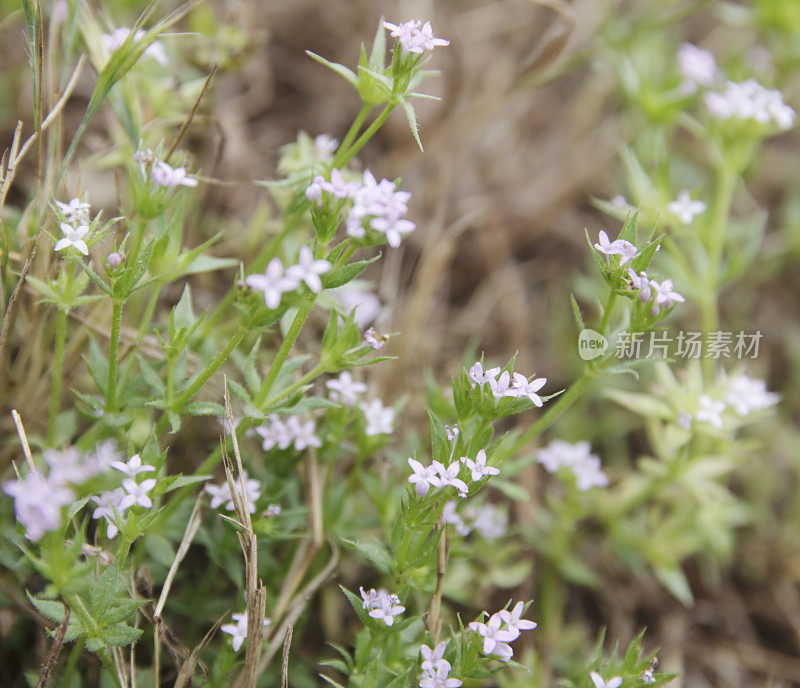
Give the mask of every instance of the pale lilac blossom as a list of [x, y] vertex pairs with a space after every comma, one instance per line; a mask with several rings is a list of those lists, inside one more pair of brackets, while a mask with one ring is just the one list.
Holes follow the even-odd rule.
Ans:
[[726, 410], [726, 405], [724, 401], [714, 400], [708, 395], [704, 394], [699, 397], [699, 408], [695, 415], [696, 420], [708, 423], [719, 430], [723, 427], [723, 422], [722, 413]]
[[115, 469], [122, 472], [131, 479], [140, 473], [151, 472], [156, 470], [154, 466], [147, 464], [143, 465], [139, 454], [135, 454], [130, 458], [128, 462], [116, 461], [112, 461], [110, 466]]
[[[128, 38], [131, 32], [130, 28], [122, 26], [110, 33], [102, 34], [103, 44], [109, 52], [113, 52], [123, 44]], [[163, 66], [168, 66], [169, 60], [163, 46], [158, 40], [154, 40], [144, 51], [143, 55], [153, 59]], [[144, 38], [146, 33], [142, 28], [136, 31], [132, 40], [132, 44], [136, 44]]]
[[113, 539], [118, 532], [117, 515], [121, 518], [127, 508], [124, 503], [126, 494], [122, 487], [109, 491], [100, 493], [98, 496], [93, 496], [92, 499], [97, 506], [92, 515], [93, 519], [105, 518], [107, 524], [107, 528], [106, 532], [109, 539]]
[[654, 301], [653, 316], [657, 313], [659, 308], [664, 310], [669, 308], [676, 302], [681, 303], [685, 302], [685, 298], [680, 294], [674, 290], [672, 280], [667, 279], [660, 283], [655, 280], [651, 280], [650, 285], [654, 291], [655, 297]]
[[379, 335], [374, 328], [371, 327], [364, 332], [364, 338], [367, 344], [372, 348], [376, 350], [382, 350], [385, 346], [387, 337]]
[[269, 262], [264, 274], [258, 274], [248, 275], [245, 279], [246, 285], [252, 289], [263, 292], [266, 304], [269, 309], [275, 310], [279, 307], [283, 294], [295, 290], [299, 285], [298, 281], [290, 275], [285, 275], [283, 265], [280, 259], [276, 257]]
[[408, 458], [408, 463], [412, 470], [412, 474], [407, 481], [414, 485], [414, 488], [417, 495], [422, 496], [426, 495], [431, 487], [438, 488], [441, 484], [438, 467], [434, 464], [427, 466], [412, 458]]
[[513, 379], [512, 391], [514, 392], [513, 396], [520, 397], [527, 397], [537, 407], [541, 408], [543, 405], [543, 401], [537, 392], [546, 384], [548, 378], [537, 378], [529, 381], [527, 377], [519, 373], [514, 373]]
[[468, 376], [472, 383], [473, 388], [477, 385], [483, 386], [484, 384], [488, 383], [490, 384], [495, 381], [501, 370], [498, 366], [485, 371], [481, 362], [476, 362], [470, 369], [468, 372]]
[[506, 631], [514, 636], [512, 640], [518, 638], [521, 630], [532, 630], [537, 628], [537, 623], [527, 620], [521, 618], [524, 608], [523, 601], [518, 601], [512, 610], [501, 610], [499, 614], [502, 620], [506, 625]]
[[78, 198], [74, 198], [66, 203], [55, 201], [56, 204], [65, 218], [67, 222], [82, 225], [87, 224], [89, 220], [89, 211], [91, 207], [88, 202], [83, 202]]
[[638, 274], [630, 268], [628, 268], [628, 272], [631, 288], [638, 291], [638, 296], [643, 303], [647, 302], [650, 299], [651, 293], [650, 279], [645, 271], [643, 271]]
[[3, 491], [14, 499], [14, 508], [16, 520], [24, 527], [26, 537], [33, 542], [40, 540], [43, 535], [60, 527], [62, 522], [61, 508], [71, 503], [75, 496], [72, 490], [59, 481], [47, 478], [37, 471], [32, 471], [20, 479], [8, 481], [3, 484]]
[[331, 264], [329, 261], [322, 259], [315, 260], [311, 248], [307, 246], [300, 247], [298, 263], [287, 268], [286, 273], [287, 277], [294, 279], [297, 283], [304, 282], [312, 292], [319, 293], [322, 289], [322, 285], [320, 275], [327, 273], [331, 268]]
[[160, 160], [156, 160], [151, 169], [150, 177], [152, 182], [158, 186], [167, 187], [174, 187], [179, 186], [194, 187], [198, 186], [198, 181], [187, 175], [184, 167], [173, 168], [167, 163]]
[[394, 622], [394, 617], [402, 614], [405, 610], [396, 594], [392, 594], [383, 589], [364, 591], [362, 586], [360, 593], [363, 601], [361, 606], [368, 611], [370, 617], [375, 619], [382, 620], [387, 626], [391, 627]]
[[432, 51], [436, 46], [448, 46], [450, 41], [434, 37], [430, 22], [426, 21], [423, 26], [421, 20], [410, 20], [399, 25], [384, 21], [383, 25], [399, 42], [403, 53], [422, 54], [425, 50]]
[[327, 134], [320, 134], [314, 138], [314, 145], [317, 155], [320, 160], [327, 161], [331, 160], [339, 144], [339, 141]]
[[363, 383], [354, 380], [350, 371], [343, 371], [338, 378], [333, 379], [326, 382], [326, 386], [330, 391], [329, 397], [331, 401], [340, 403], [345, 406], [351, 407], [356, 404], [360, 395], [367, 391], [367, 386]]
[[697, 200], [692, 200], [690, 193], [686, 188], [679, 192], [677, 199], [668, 203], [667, 208], [671, 214], [675, 216], [685, 225], [689, 225], [693, 222], [695, 217], [705, 212], [707, 206], [704, 202]]
[[477, 454], [474, 461], [468, 457], [464, 457], [464, 461], [467, 467], [471, 472], [472, 480], [476, 482], [482, 480], [484, 477], [498, 475], [501, 471], [496, 467], [487, 465], [487, 459], [485, 450], [481, 449]]
[[780, 399], [778, 395], [767, 391], [765, 380], [752, 379], [741, 373], [728, 380], [725, 401], [741, 416], [745, 416], [752, 412], [768, 408], [778, 403]]
[[586, 491], [594, 487], [604, 487], [608, 485], [608, 478], [602, 470], [599, 457], [591, 453], [591, 448], [588, 442], [581, 442], [573, 444], [560, 440], [554, 440], [548, 446], [543, 448], [538, 452], [537, 461], [543, 465], [548, 472], [554, 473], [563, 468], [569, 469], [574, 474], [577, 490]]
[[718, 75], [718, 69], [714, 55], [709, 51], [700, 48], [691, 43], [682, 43], [678, 51], [677, 58], [680, 71], [684, 78], [682, 88], [688, 95], [696, 92], [698, 86], [710, 86]]
[[780, 91], [767, 89], [753, 78], [741, 83], [727, 82], [722, 91], [708, 91], [704, 97], [707, 108], [712, 117], [722, 120], [736, 119], [753, 121], [763, 125], [773, 126], [780, 130], [787, 130], [793, 126], [796, 116], [795, 110], [784, 103], [783, 97]]
[[65, 222], [60, 222], [60, 228], [64, 236], [56, 242], [54, 249], [56, 251], [61, 251], [69, 247], [73, 247], [85, 256], [88, 256], [88, 247], [84, 239], [89, 231], [89, 227], [84, 224], [75, 227]]
[[590, 672], [590, 677], [595, 687], [596, 688], [619, 688], [622, 684], [623, 680], [621, 677], [617, 676], [605, 680], [596, 672]]
[[[221, 631], [232, 636], [232, 645], [235, 652], [238, 652], [247, 636], [248, 623], [247, 612], [242, 613], [238, 613], [231, 615], [235, 623], [222, 625], [220, 628]], [[270, 619], [265, 617], [263, 623], [263, 628], [266, 629], [271, 623]]]
[[637, 249], [631, 242], [622, 239], [618, 239], [612, 242], [605, 231], [601, 230], [598, 236], [598, 243], [594, 243], [594, 248], [599, 252], [609, 256], [620, 255], [620, 266], [624, 265], [630, 261], [637, 253]]
[[122, 486], [126, 493], [121, 502], [123, 508], [128, 508], [134, 505], [140, 506], [144, 508], [150, 508], [154, 505], [148, 494], [157, 484], [157, 480], [154, 478], [143, 480], [140, 484], [131, 478], [125, 478], [122, 482]]
[[458, 478], [461, 467], [461, 463], [457, 461], [452, 462], [447, 468], [440, 462], [434, 460], [433, 465], [438, 469], [439, 477], [440, 487], [450, 486], [455, 487], [460, 498], [465, 498], [468, 493], [468, 486], [464, 481]]
[[389, 434], [393, 432], [393, 426], [395, 415], [395, 411], [390, 407], [385, 407], [379, 398], [368, 402], [362, 402], [361, 407], [366, 421], [365, 434], [369, 436], [373, 436], [381, 434]]

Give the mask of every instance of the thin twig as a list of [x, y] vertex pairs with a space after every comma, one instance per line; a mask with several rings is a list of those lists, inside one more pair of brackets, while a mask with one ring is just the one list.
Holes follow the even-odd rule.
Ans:
[[71, 612], [69, 606], [64, 605], [65, 613], [64, 618], [58, 628], [50, 651], [40, 673], [36, 688], [45, 688], [54, 667], [63, 644], [64, 637], [66, 632]]
[[430, 604], [428, 616], [428, 628], [431, 635], [434, 646], [438, 643], [439, 634], [441, 629], [442, 622], [440, 614], [444, 580], [449, 556], [450, 547], [448, 530], [443, 518], [440, 517], [438, 528], [440, 531], [440, 537], [438, 545], [437, 570], [437, 583], [435, 591]]
[[168, 163], [171, 156], [182, 139], [191, 123], [203, 97], [209, 85], [217, 70], [217, 64], [215, 63], [204, 84], [202, 89], [184, 122], [175, 139], [171, 145], [165, 156], [164, 161]]
[[282, 678], [281, 683], [282, 688], [288, 688], [288, 671], [289, 655], [293, 632], [293, 626], [289, 626], [286, 631], [284, 638], [283, 652], [282, 657], [282, 667], [281, 674]]
[[11, 410], [12, 416], [22, 447], [25, 457], [31, 471], [33, 472], [37, 472], [32, 456], [26, 433], [19, 413], [14, 409]]

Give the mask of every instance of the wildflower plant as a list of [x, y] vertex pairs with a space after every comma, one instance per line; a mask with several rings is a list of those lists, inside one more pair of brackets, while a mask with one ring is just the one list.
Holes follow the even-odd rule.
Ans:
[[[75, 32], [68, 47], [87, 51], [98, 73], [87, 111], [63, 157], [50, 145], [45, 174], [14, 232], [3, 230], [3, 256], [33, 246], [19, 275], [4, 268], [3, 281], [36, 294], [53, 356], [47, 417], [15, 415], [15, 461], [2, 485], [3, 560], [28, 603], [52, 626], [52, 659], [42, 671], [40, 685], [96, 685], [133, 686], [206, 681], [208, 686], [274, 685], [280, 648], [286, 686], [292, 645], [308, 626], [310, 601], [323, 594], [328, 609], [345, 610], [354, 637], [330, 645], [321, 676], [332, 686], [450, 688], [525, 680], [544, 687], [557, 665], [564, 685], [591, 688], [661, 685], [673, 676], [655, 672], [655, 653], [643, 653], [641, 633], [621, 655], [600, 642], [577, 660], [550, 661], [561, 650], [568, 585], [596, 586], [599, 578], [583, 548], [600, 531], [616, 559], [642, 576], [646, 570], [687, 605], [693, 596], [681, 566], [700, 554], [716, 564], [728, 560], [748, 511], [727, 483], [745, 451], [733, 441], [779, 402], [763, 382], [707, 359], [678, 371], [668, 361], [618, 360], [613, 348], [587, 360], [564, 389], [551, 373], [484, 356], [466, 358], [448, 384], [431, 383], [426, 404], [426, 435], [406, 432], [405, 399], [382, 399], [375, 392], [375, 365], [392, 365], [392, 336], [342, 297], [372, 265], [425, 230], [403, 181], [362, 168], [356, 157], [398, 108], [421, 150], [422, 139], [413, 102], [428, 76], [427, 63], [449, 44], [427, 21], [380, 22], [369, 52], [364, 45], [353, 68], [307, 53], [353, 86], [362, 104], [344, 136], [301, 134], [283, 149], [276, 178], [260, 185], [277, 212], [248, 255], [229, 255], [221, 231], [192, 246], [190, 226], [202, 216], [202, 193], [214, 181], [181, 144], [215, 72], [186, 106], [179, 131], [158, 117], [144, 123], [146, 69], [165, 70], [179, 53], [177, 37], [163, 34], [194, 7], [191, 2], [146, 30], [149, 12], [131, 27], [105, 26], [86, 4], [66, 3], [63, 26]], [[684, 44], [666, 86], [680, 95], [662, 116], [667, 136], [682, 122], [708, 145], [710, 191], [650, 178], [634, 146], [624, 155], [633, 205], [604, 204], [619, 227], [585, 229], [596, 298], [571, 297], [576, 334], [589, 330], [607, 340], [655, 332], [697, 312], [707, 335], [719, 329], [719, 293], [745, 269], [757, 246], [739, 252], [728, 221], [735, 192], [763, 139], [793, 126], [794, 113], [779, 93], [751, 81], [727, 81], [706, 52]], [[551, 428], [586, 395], [644, 417], [651, 453], [621, 472], [586, 437], [569, 443]], [[83, 189], [66, 173], [88, 124], [103, 102], [117, 114], [108, 134], [121, 196], [113, 218], [93, 212], [91, 182]], [[518, 478], [535, 466], [548, 489], [525, 527], [511, 521], [508, 505], [530, 500]], [[42, 32], [42, 17], [25, 2], [32, 47]], [[5, 303], [0, 358], [10, 355], [7, 335], [15, 301]], [[536, 599], [518, 599], [510, 591], [533, 575]], [[497, 587], [491, 608], [478, 609], [472, 593]], [[200, 296], [204, 278], [226, 284], [224, 295]], [[614, 381], [648, 377], [657, 384], [636, 390]], [[186, 446], [196, 461], [179, 464], [176, 446]], [[634, 100], [634, 79], [626, 62], [622, 80]], [[536, 552], [537, 570], [519, 556], [525, 546]], [[64, 366], [81, 370], [66, 390]], [[215, 595], [186, 595], [195, 583]], [[37, 112], [39, 138], [49, 117]]]

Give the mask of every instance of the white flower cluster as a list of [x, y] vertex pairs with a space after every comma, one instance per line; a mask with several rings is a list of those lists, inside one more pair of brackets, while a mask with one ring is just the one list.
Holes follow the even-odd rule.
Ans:
[[485, 450], [479, 450], [474, 460], [467, 457], [461, 457], [459, 461], [452, 461], [447, 467], [439, 461], [433, 461], [429, 466], [425, 466], [413, 458], [409, 458], [408, 462], [413, 472], [407, 481], [414, 485], [416, 494], [420, 496], [426, 495], [431, 487], [437, 489], [451, 486], [457, 489], [459, 497], [466, 498], [469, 489], [467, 483], [458, 477], [463, 464], [469, 471], [473, 482], [479, 482], [485, 477], [500, 474], [499, 468], [488, 465]]
[[363, 601], [362, 604], [363, 609], [367, 610], [370, 617], [375, 619], [382, 620], [387, 626], [391, 627], [394, 622], [394, 617], [403, 613], [406, 609], [400, 603], [399, 597], [383, 589], [365, 591], [362, 586], [359, 590]]
[[685, 80], [681, 87], [684, 93], [691, 95], [696, 92], [699, 86], [711, 86], [719, 73], [714, 55], [710, 51], [702, 49], [690, 43], [684, 43], [680, 46], [677, 56], [679, 69]]
[[653, 299], [653, 305], [651, 311], [651, 316], [656, 316], [660, 310], [665, 310], [671, 307], [676, 302], [683, 303], [686, 299], [680, 294], [674, 290], [672, 280], [667, 279], [660, 283], [658, 281], [650, 279], [644, 270], [638, 274], [630, 268], [628, 270], [628, 277], [631, 288], [638, 291], [638, 295], [643, 304]]
[[502, 610], [492, 615], [486, 623], [472, 621], [469, 625], [469, 629], [483, 638], [482, 652], [486, 655], [495, 655], [502, 661], [509, 661], [513, 655], [513, 649], [507, 644], [519, 638], [521, 630], [531, 630], [537, 627], [537, 623], [521, 618], [524, 606], [521, 601], [516, 604], [512, 610]]
[[560, 440], [554, 440], [549, 445], [538, 452], [537, 461], [543, 465], [548, 472], [554, 473], [563, 467], [567, 468], [574, 474], [576, 481], [576, 486], [579, 491], [586, 491], [594, 487], [606, 487], [609, 482], [607, 475], [603, 472], [599, 457], [591, 453], [591, 448], [589, 442], [580, 442], [573, 444]]
[[[255, 513], [256, 509], [256, 501], [260, 498], [262, 486], [258, 480], [248, 477], [246, 470], [238, 479], [238, 492], [244, 497], [249, 514]], [[232, 500], [228, 483], [225, 481], [220, 484], [214, 484], [206, 485], [204, 489], [211, 497], [211, 508], [216, 509], [224, 504], [226, 510], [233, 512], [235, 508]]]
[[365, 236], [364, 222], [368, 220], [369, 227], [384, 234], [389, 245], [395, 248], [400, 246], [402, 235], [413, 231], [417, 225], [403, 217], [407, 212], [407, 203], [410, 198], [411, 193], [397, 190], [395, 184], [385, 178], [378, 182], [370, 171], [365, 171], [361, 183], [344, 181], [341, 171], [335, 168], [331, 170], [330, 182], [320, 175], [316, 176], [305, 192], [308, 199], [321, 204], [323, 191], [339, 199], [349, 199], [353, 202], [346, 221], [346, 230], [348, 235], [358, 238]]
[[145, 508], [151, 508], [153, 504], [148, 494], [157, 485], [157, 481], [154, 477], [137, 482], [136, 476], [142, 473], [147, 473], [156, 471], [154, 466], [147, 464], [142, 464], [140, 454], [135, 454], [127, 462], [117, 461], [111, 462], [110, 466], [127, 476], [122, 480], [122, 486], [110, 491], [103, 492], [91, 498], [97, 506], [91, 516], [95, 519], [105, 518], [107, 525], [106, 533], [109, 539], [113, 539], [118, 532], [119, 526], [117, 517], [122, 517], [127, 509], [135, 505]]
[[264, 274], [255, 274], [245, 277], [245, 283], [252, 289], [263, 292], [267, 307], [273, 310], [279, 308], [283, 293], [293, 292], [304, 282], [312, 292], [319, 293], [323, 290], [320, 275], [327, 273], [331, 268], [330, 262], [323, 259], [314, 259], [312, 248], [305, 246], [300, 249], [297, 264], [288, 267], [285, 271], [280, 258], [273, 258], [268, 264]]
[[505, 397], [519, 398], [526, 397], [538, 407], [542, 407], [543, 401], [537, 393], [547, 383], [547, 378], [530, 379], [519, 373], [513, 373], [513, 377], [509, 371], [504, 371], [501, 375], [499, 366], [485, 371], [481, 362], [477, 362], [468, 370], [468, 376], [474, 389], [476, 385], [482, 386], [488, 383], [494, 398], [499, 399]]
[[735, 119], [752, 120], [762, 124], [774, 126], [781, 130], [787, 130], [793, 126], [796, 116], [794, 109], [784, 103], [783, 97], [780, 91], [766, 88], [753, 78], [741, 83], [728, 82], [722, 91], [709, 91], [704, 96], [706, 107], [713, 118], [724, 120]]
[[[602, 676], [595, 671], [590, 672], [590, 677], [595, 687], [596, 688], [620, 688], [623, 682], [622, 677], [618, 676], [613, 677], [606, 680], [602, 678]], [[650, 681], [645, 678], [642, 679], [646, 683], [653, 683], [655, 680]]]
[[[102, 35], [103, 44], [110, 53], [118, 48], [127, 40], [131, 30], [127, 27], [119, 27], [112, 32]], [[168, 65], [169, 61], [165, 51], [162, 45], [158, 40], [154, 40], [144, 51], [143, 55], [153, 59], [163, 66]], [[142, 29], [138, 29], [134, 35], [132, 41], [133, 45], [143, 39], [146, 32]]]
[[[232, 617], [235, 623], [222, 625], [219, 629], [224, 633], [226, 633], [232, 636], [232, 646], [235, 652], [238, 652], [247, 636], [248, 621], [247, 612], [233, 614]], [[265, 616], [263, 623], [265, 629], [270, 625], [271, 620]]]
[[113, 440], [109, 440], [99, 443], [92, 452], [83, 453], [73, 446], [63, 451], [49, 450], [44, 451], [44, 459], [49, 468], [49, 473], [45, 475], [36, 469], [19, 479], [5, 482], [2, 487], [4, 492], [14, 498], [15, 516], [25, 529], [26, 537], [32, 541], [38, 541], [45, 533], [57, 529], [61, 524], [61, 508], [69, 504], [75, 499], [75, 494], [69, 485], [82, 483], [94, 476], [108, 471], [120, 456]]
[[89, 216], [90, 204], [82, 201], [78, 198], [74, 198], [67, 203], [55, 202], [64, 218], [59, 225], [63, 235], [55, 244], [54, 251], [61, 251], [69, 247], [73, 247], [86, 257], [88, 254], [88, 247], [84, 239], [90, 230], [89, 225], [90, 220]]
[[322, 134], [314, 137], [314, 146], [316, 153], [318, 159], [324, 162], [329, 162], [332, 158], [339, 145], [339, 141], [327, 134]]
[[495, 540], [505, 536], [508, 523], [508, 515], [492, 504], [487, 504], [479, 506], [468, 506], [458, 513], [456, 500], [449, 500], [445, 505], [442, 515], [445, 522], [454, 526], [455, 531], [460, 535], [466, 537], [474, 530], [487, 540]]
[[431, 51], [438, 46], [448, 46], [450, 41], [434, 37], [432, 27], [428, 20], [424, 24], [419, 20], [410, 20], [399, 25], [384, 21], [383, 26], [399, 41], [403, 53], [421, 54], [426, 50]]
[[699, 407], [694, 416], [695, 420], [708, 423], [719, 430], [724, 426], [723, 413], [730, 407], [742, 418], [753, 412], [763, 410], [775, 405], [779, 402], [779, 395], [767, 391], [765, 381], [750, 378], [740, 373], [725, 382], [725, 390], [722, 399], [716, 399], [706, 393], [699, 397]]
[[422, 645], [420, 649], [423, 660], [421, 667], [422, 673], [419, 684], [420, 688], [459, 688], [463, 682], [458, 679], [449, 677], [452, 667], [448, 661], [443, 658], [447, 642], [442, 642], [432, 649], [426, 645]]
[[594, 248], [599, 252], [604, 254], [609, 257], [615, 255], [620, 256], [619, 266], [625, 265], [638, 253], [635, 245], [628, 241], [623, 239], [618, 239], [611, 242], [606, 232], [601, 230], [598, 236], [599, 242], [594, 244]]
[[256, 433], [262, 438], [262, 447], [266, 452], [276, 447], [281, 450], [288, 449], [292, 444], [297, 451], [302, 451], [309, 447], [320, 447], [322, 443], [319, 437], [315, 436], [315, 423], [312, 419], [304, 423], [296, 416], [291, 416], [284, 422], [279, 416], [272, 414], [267, 421], [257, 428]]

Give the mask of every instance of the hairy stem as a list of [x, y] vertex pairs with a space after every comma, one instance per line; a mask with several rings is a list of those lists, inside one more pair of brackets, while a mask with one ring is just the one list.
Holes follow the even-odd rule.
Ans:
[[337, 152], [331, 164], [332, 168], [338, 168], [345, 164], [341, 161], [347, 153], [349, 148], [359, 131], [372, 107], [371, 105], [364, 104], [338, 148]]
[[372, 123], [347, 151], [343, 153], [341, 158], [337, 161], [340, 167], [346, 165], [374, 135], [388, 118], [395, 106], [394, 104], [388, 104], [384, 109]]
[[59, 308], [57, 312], [53, 372], [53, 378], [50, 393], [50, 399], [47, 432], [47, 444], [51, 447], [54, 440], [56, 419], [59, 410], [61, 389], [63, 377], [63, 372], [64, 350], [66, 334], [67, 310]]
[[119, 344], [123, 306], [123, 302], [115, 299], [113, 302], [110, 341], [108, 375], [105, 408], [106, 412], [114, 412], [116, 405], [116, 393], [118, 369]]

